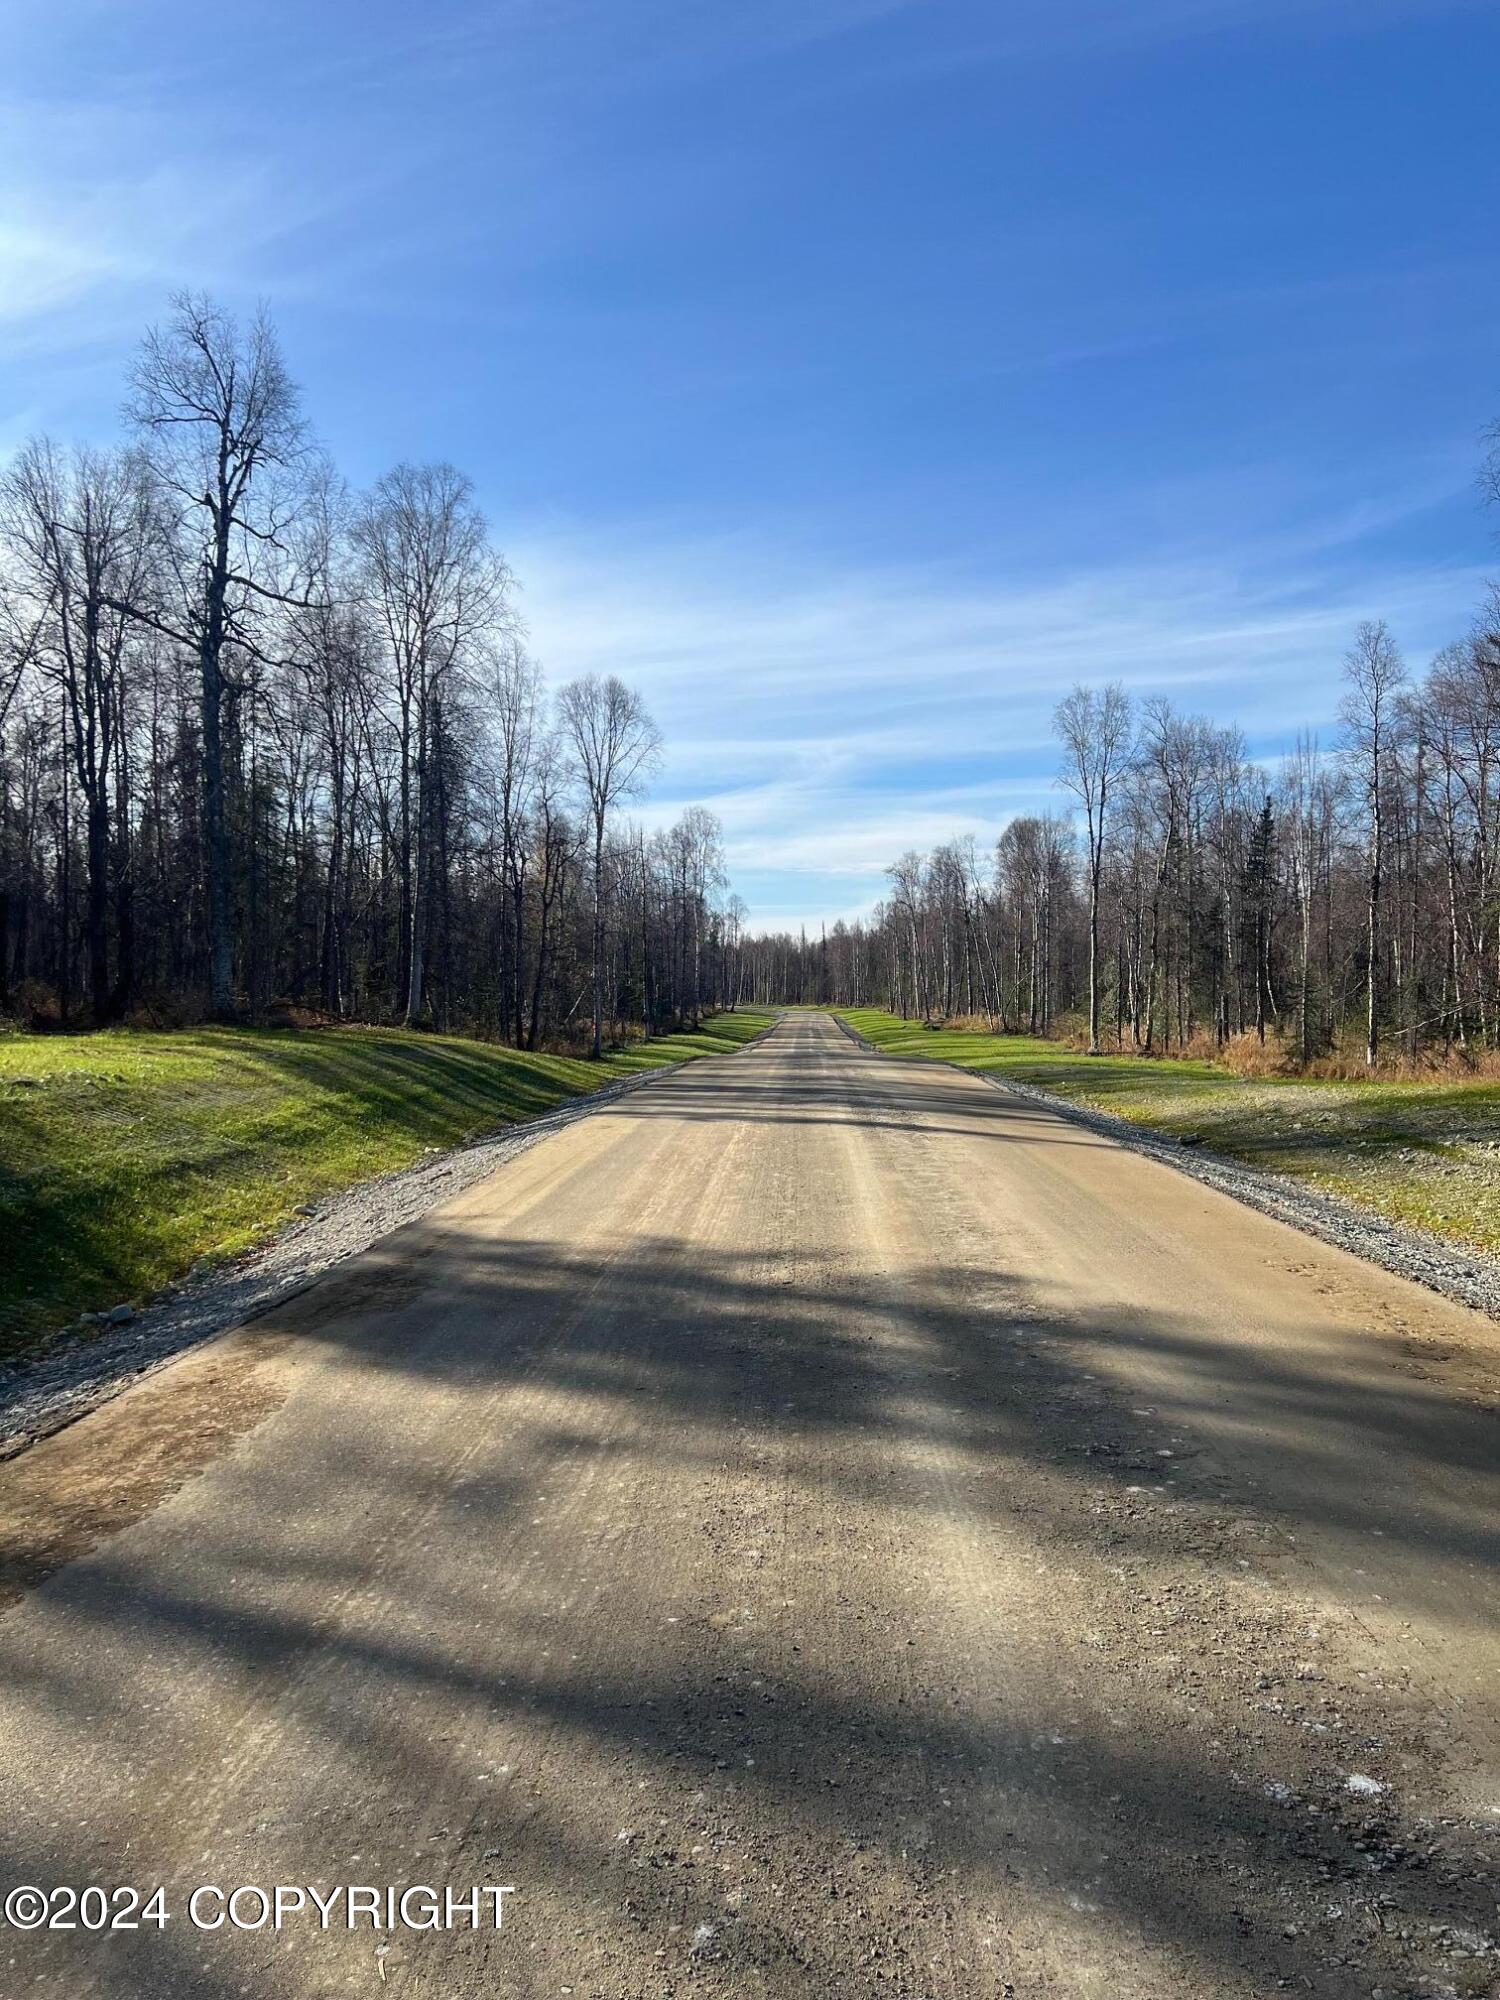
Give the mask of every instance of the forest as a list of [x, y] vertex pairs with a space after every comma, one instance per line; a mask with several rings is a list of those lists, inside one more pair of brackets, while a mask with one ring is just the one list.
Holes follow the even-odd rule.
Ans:
[[513, 578], [464, 475], [449, 464], [398, 464], [364, 492], [350, 491], [317, 443], [270, 322], [239, 323], [207, 297], [183, 294], [142, 343], [126, 386], [124, 441], [99, 449], [31, 440], [0, 473], [0, 1017], [27, 1027], [245, 1020], [361, 1020], [467, 1031], [523, 1047], [600, 1045], [614, 1033], [689, 1024], [732, 1000], [743, 909], [727, 892], [719, 825], [700, 807], [651, 836], [623, 817], [657, 766], [661, 739], [638, 693], [612, 677], [584, 676], [550, 693], [526, 643]]
[[1344, 1058], [1370, 1069], [1437, 1056], [1470, 1060], [1500, 1044], [1500, 599], [1490, 601], [1469, 632], [1413, 675], [1384, 622], [1361, 624], [1341, 665], [1337, 739], [1326, 749], [1308, 735], [1269, 769], [1249, 758], [1242, 733], [1110, 684], [1075, 688], [1056, 707], [1059, 811], [1012, 819], [990, 853], [968, 838], [902, 857], [888, 870], [889, 892], [867, 921], [837, 924], [820, 938], [764, 937], [747, 944], [746, 993], [851, 1006], [886, 1005], [908, 1018], [981, 1020], [1004, 1033], [1073, 1034], [1089, 1049], [1213, 1053], [1247, 1037], [1298, 1067]]
[[242, 325], [204, 296], [182, 295], [142, 343], [126, 385], [124, 441], [102, 449], [31, 440], [0, 473], [0, 1017], [30, 1027], [235, 1020], [352, 1020], [460, 1030], [526, 1048], [601, 1046], [618, 1033], [676, 1027], [739, 1001], [867, 1006], [1148, 1053], [1210, 1052], [1250, 1036], [1302, 1067], [1356, 1053], [1367, 1067], [1500, 1045], [1500, 598], [1418, 672], [1379, 619], [1354, 632], [1328, 705], [1338, 731], [1262, 766], [1239, 731], [1111, 683], [1076, 687], [1056, 705], [1058, 809], [1011, 819], [990, 852], [967, 837], [897, 859], [871, 916], [803, 936], [752, 936], [726, 880], [720, 825], [698, 805], [649, 837], [627, 814], [659, 762], [661, 738], [637, 690], [590, 674], [549, 692], [517, 611], [517, 585], [463, 474], [448, 464], [399, 464], [363, 492], [351, 491], [318, 446], [268, 320]]

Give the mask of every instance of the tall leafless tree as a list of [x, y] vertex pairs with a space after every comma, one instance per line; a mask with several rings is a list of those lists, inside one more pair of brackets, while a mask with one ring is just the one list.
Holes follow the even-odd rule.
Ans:
[[619, 804], [635, 795], [658, 760], [661, 738], [640, 696], [614, 676], [586, 675], [563, 686], [558, 697], [559, 713], [593, 835], [592, 880], [593, 912], [592, 997], [592, 1053], [596, 1060], [602, 1052], [604, 952], [604, 848], [609, 819]]
[[1085, 809], [1089, 916], [1089, 1052], [1100, 1053], [1099, 909], [1107, 817], [1114, 786], [1128, 763], [1131, 739], [1131, 710], [1128, 696], [1117, 682], [1098, 689], [1078, 684], [1056, 709], [1055, 725], [1065, 753], [1060, 779]]
[[63, 453], [45, 439], [25, 445], [0, 480], [0, 525], [33, 615], [31, 662], [58, 688], [67, 720], [66, 738], [86, 818], [86, 952], [91, 1010], [96, 1023], [110, 1019], [128, 1000], [130, 964], [122, 962], [118, 986], [112, 978], [109, 949], [110, 868], [117, 851], [115, 835], [125, 802], [120, 795], [118, 742], [125, 720], [125, 678], [132, 625], [124, 608], [145, 596], [154, 545], [152, 495], [144, 462], [131, 451]]
[[400, 764], [401, 950], [406, 976], [404, 1019], [413, 1025], [424, 1016], [430, 892], [445, 744], [438, 722], [451, 684], [477, 667], [484, 642], [500, 633], [509, 619], [510, 570], [491, 544], [469, 480], [450, 465], [401, 465], [383, 477], [357, 509], [352, 532], [364, 585], [376, 617], [388, 659]]
[[220, 1019], [235, 1013], [223, 730], [227, 657], [233, 649], [257, 650], [257, 625], [267, 606], [283, 599], [274, 577], [296, 503], [289, 480], [308, 448], [299, 400], [269, 320], [261, 313], [246, 329], [206, 297], [186, 292], [175, 297], [167, 324], [148, 333], [133, 374], [127, 412], [142, 437], [155, 476], [173, 511], [169, 589], [157, 600], [128, 607], [193, 649], [198, 666], [202, 741], [202, 794], [211, 1010]]
[[1367, 1011], [1366, 1062], [1371, 1070], [1377, 1064], [1380, 1026], [1381, 940], [1380, 931], [1381, 895], [1385, 857], [1385, 803], [1395, 706], [1406, 679], [1405, 667], [1390, 631], [1382, 620], [1362, 623], [1344, 663], [1346, 693], [1340, 708], [1365, 814], [1368, 839], [1367, 894]]

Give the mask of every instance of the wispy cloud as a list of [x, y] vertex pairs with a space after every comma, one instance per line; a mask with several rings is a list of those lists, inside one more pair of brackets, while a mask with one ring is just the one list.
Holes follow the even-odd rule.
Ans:
[[232, 298], [252, 295], [276, 274], [275, 251], [327, 210], [330, 193], [266, 150], [200, 140], [186, 121], [154, 104], [154, 88], [137, 98], [125, 87], [109, 99], [0, 99], [0, 354], [35, 364], [35, 381], [106, 352], [117, 374], [122, 354], [173, 289], [186, 286], [217, 290]]
[[884, 868], [903, 851], [969, 832], [988, 845], [1014, 813], [1056, 806], [1050, 712], [1073, 680], [1122, 679], [1137, 695], [1158, 694], [1244, 728], [1256, 755], [1275, 755], [1304, 726], [1331, 736], [1341, 657], [1360, 618], [1387, 616], [1417, 663], [1464, 627], [1485, 583], [1477, 566], [1412, 567], [1369, 579], [1329, 564], [1317, 532], [1302, 551], [1278, 545], [1273, 569], [1168, 556], [1041, 578], [980, 580], [949, 565], [870, 569], [813, 561], [743, 539], [636, 542], [554, 541], [515, 549], [535, 645], [557, 680], [585, 671], [617, 672], [641, 686], [666, 730], [670, 759], [648, 817], [659, 824], [689, 799], [703, 799], [723, 820], [735, 874], [759, 922], [824, 921], [865, 906], [880, 893]]

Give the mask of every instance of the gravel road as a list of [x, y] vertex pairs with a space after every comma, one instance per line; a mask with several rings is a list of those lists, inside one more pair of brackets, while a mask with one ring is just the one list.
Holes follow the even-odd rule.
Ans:
[[1493, 1995], [1497, 1986], [1495, 1840], [1500, 1825], [1495, 1330], [1490, 1322], [1028, 1100], [938, 1065], [871, 1057], [820, 1016], [795, 1015], [752, 1051], [696, 1064], [571, 1124], [238, 1332], [196, 1348], [0, 1469], [0, 1830], [7, 1881], [161, 1885], [178, 1914], [195, 1884], [515, 1884], [502, 1932], [195, 1931], [187, 1919], [113, 1938], [0, 1931], [0, 1991], [122, 1996], [571, 1995], [620, 2000], [696, 1995], [1247, 2000], [1282, 1990], [1351, 1999]]

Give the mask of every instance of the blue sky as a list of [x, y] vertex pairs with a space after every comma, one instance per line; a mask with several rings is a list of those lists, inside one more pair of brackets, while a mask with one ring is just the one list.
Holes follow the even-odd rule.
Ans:
[[1051, 802], [1050, 708], [1072, 679], [1113, 677], [1243, 725], [1257, 754], [1273, 755], [1304, 725], [1331, 735], [1340, 655], [1360, 617], [1386, 615], [1414, 664], [1464, 629], [1499, 559], [1474, 484], [1481, 429], [1500, 415], [1500, 170], [1493, 132], [1500, 8], [1440, 0], [556, 0], [191, 7], [161, 0], [6, 0], [0, 11], [0, 452], [34, 429], [96, 437], [114, 429], [122, 372], [142, 327], [181, 284], [271, 306], [318, 430], [356, 483], [401, 457], [447, 457], [469, 470], [521, 579], [533, 648], [554, 677], [609, 668], [643, 686], [670, 744], [652, 816], [702, 798], [724, 819], [734, 879], [761, 928], [865, 909], [896, 853]]

